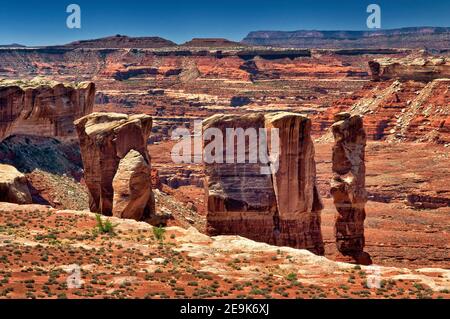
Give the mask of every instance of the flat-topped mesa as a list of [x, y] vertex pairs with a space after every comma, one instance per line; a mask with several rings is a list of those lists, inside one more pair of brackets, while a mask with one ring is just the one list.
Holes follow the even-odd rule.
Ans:
[[77, 138], [73, 122], [77, 119], [92, 112], [95, 98], [95, 84], [91, 82], [86, 82], [66, 84], [38, 78], [28, 81], [14, 80], [0, 80], [0, 141], [1, 141], [12, 135], [31, 135], [55, 138], [63, 141]]
[[369, 66], [373, 81], [394, 79], [406, 81], [410, 80], [426, 82], [429, 82], [436, 79], [445, 78], [450, 78], [450, 60], [445, 57], [423, 57], [412, 56], [404, 58], [387, 58], [374, 60], [369, 62]]
[[154, 199], [151, 189], [151, 168], [150, 157], [147, 150], [147, 141], [152, 129], [152, 117], [145, 115], [128, 115], [116, 113], [93, 113], [76, 121], [75, 125], [78, 133], [84, 167], [84, 176], [90, 195], [90, 208], [92, 212], [98, 212], [105, 215], [140, 220], [151, 218], [155, 212]]
[[352, 115], [348, 113], [339, 113], [335, 115], [335, 122], [332, 126], [332, 131], [335, 141], [333, 148], [332, 163], [333, 176], [331, 182], [331, 191], [337, 211], [335, 222], [335, 232], [337, 247], [338, 251], [343, 255], [351, 258], [358, 263], [370, 263], [370, 257], [364, 251], [365, 240], [364, 235], [365, 205], [367, 201], [367, 195], [365, 187], [365, 158], [366, 134], [364, 130], [362, 117], [358, 115]]
[[[206, 180], [205, 185], [207, 208], [207, 230], [212, 235], [239, 235], [258, 241], [276, 245], [307, 249], [317, 254], [323, 255], [324, 249], [320, 225], [320, 213], [323, 207], [316, 186], [316, 171], [314, 157], [314, 146], [310, 135], [311, 121], [306, 117], [292, 113], [281, 112], [268, 114], [228, 115], [214, 115], [203, 122], [204, 145], [205, 157], [215, 142], [215, 137], [210, 140], [204, 135], [210, 129], [218, 129], [223, 134], [223, 158], [227, 160], [227, 149], [233, 149], [236, 153], [233, 161], [218, 163], [204, 160]], [[259, 138], [256, 143], [252, 143], [249, 138], [244, 138], [246, 143], [235, 146], [229, 144], [233, 135], [227, 129], [239, 129], [254, 129]], [[264, 156], [260, 156], [258, 162], [250, 161], [250, 155], [261, 153], [269, 155], [270, 161], [264, 160]], [[241, 146], [246, 154], [245, 162], [239, 162], [236, 157]], [[266, 132], [268, 143], [263, 142], [261, 132]], [[275, 147], [278, 135], [279, 147]]]

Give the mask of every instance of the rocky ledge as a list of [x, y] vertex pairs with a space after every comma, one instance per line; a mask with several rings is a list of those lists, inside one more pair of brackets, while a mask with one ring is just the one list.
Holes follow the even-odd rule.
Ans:
[[[56, 210], [36, 205], [17, 205], [0, 203], [0, 246], [3, 253], [0, 265], [0, 276], [3, 280], [0, 293], [7, 298], [156, 298], [351, 298], [450, 298], [450, 270], [438, 268], [421, 268], [413, 269], [389, 267], [375, 267], [358, 266], [332, 261], [303, 250], [273, 246], [236, 236], [209, 237], [192, 228], [168, 227], [163, 235], [146, 223], [110, 217], [110, 221], [114, 226], [114, 234], [93, 233], [97, 223], [94, 213]], [[76, 266], [84, 274], [72, 289], [67, 288]]]

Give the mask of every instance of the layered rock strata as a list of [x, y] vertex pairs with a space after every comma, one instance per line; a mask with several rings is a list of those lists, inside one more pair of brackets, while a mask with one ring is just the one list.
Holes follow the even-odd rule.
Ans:
[[[234, 160], [223, 163], [211, 163], [205, 160], [205, 184], [207, 208], [207, 231], [213, 235], [240, 235], [254, 240], [282, 246], [288, 246], [307, 249], [317, 254], [323, 254], [324, 250], [320, 226], [320, 214], [322, 205], [316, 186], [316, 174], [313, 143], [310, 136], [311, 122], [307, 117], [292, 113], [281, 112], [264, 115], [260, 114], [238, 115], [216, 115], [206, 119], [203, 123], [205, 157], [215, 139], [208, 140], [205, 135], [208, 129], [215, 129], [222, 133], [224, 148], [215, 152], [223, 152], [223, 159], [227, 158], [228, 151], [231, 147], [235, 152]], [[238, 146], [230, 145], [231, 139], [227, 129], [255, 129], [260, 138], [257, 143], [252, 143], [247, 136], [243, 152], [247, 155], [244, 163], [239, 163], [235, 154], [239, 154]], [[251, 155], [261, 151], [270, 158], [270, 162], [264, 161], [264, 156], [260, 156], [258, 161], [253, 164], [250, 160]], [[271, 133], [278, 132], [279, 147], [273, 147], [276, 138]], [[264, 143], [261, 139], [261, 130], [266, 133], [268, 142]]]
[[0, 80], [0, 141], [12, 135], [18, 134], [51, 137], [61, 140], [76, 138], [75, 128], [73, 122], [77, 119], [92, 112], [95, 98], [95, 87], [94, 83], [86, 82], [67, 84], [36, 78], [30, 81], [8, 80]]
[[84, 176], [90, 195], [90, 211], [101, 213], [108, 216], [112, 215], [127, 218], [142, 220], [152, 216], [155, 211], [153, 194], [151, 190], [150, 170], [151, 171], [150, 157], [147, 151], [147, 140], [151, 132], [152, 124], [152, 117], [145, 115], [128, 115], [116, 113], [93, 113], [76, 121], [75, 123], [79, 137], [84, 167]]
[[409, 80], [429, 82], [430, 81], [441, 78], [450, 78], [450, 60], [445, 57], [419, 57], [412, 55], [414, 56], [403, 58], [387, 58], [374, 60], [369, 62], [369, 66], [371, 71], [372, 79], [376, 81], [381, 80], [396, 79], [405, 81]]
[[358, 261], [362, 259], [365, 242], [364, 234], [365, 206], [367, 199], [367, 195], [365, 187], [365, 158], [366, 134], [364, 130], [362, 117], [358, 115], [351, 115], [348, 113], [338, 113], [335, 117], [335, 122], [332, 127], [332, 131], [335, 139], [335, 143], [333, 147], [332, 164], [333, 176], [331, 182], [331, 191], [337, 211], [335, 222], [335, 232], [337, 248], [342, 255], [354, 258]]

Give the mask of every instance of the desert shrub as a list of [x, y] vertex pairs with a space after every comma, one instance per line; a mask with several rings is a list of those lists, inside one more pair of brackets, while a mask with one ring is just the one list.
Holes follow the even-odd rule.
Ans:
[[286, 280], [293, 281], [297, 280], [297, 275], [295, 273], [292, 273], [288, 274], [286, 278], [288, 279]]
[[95, 231], [96, 231], [102, 234], [108, 234], [113, 235], [115, 234], [114, 229], [117, 225], [113, 224], [112, 224], [110, 220], [103, 221], [100, 214], [96, 214], [96, 219], [97, 223]]
[[153, 227], [153, 233], [156, 240], [163, 241], [165, 237], [165, 234], [166, 230], [162, 227]]

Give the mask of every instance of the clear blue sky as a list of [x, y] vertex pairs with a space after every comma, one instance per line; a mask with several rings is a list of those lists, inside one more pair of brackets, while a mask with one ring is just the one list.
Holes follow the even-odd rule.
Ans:
[[[366, 8], [368, 4], [375, 3], [382, 7], [382, 28], [386, 29], [409, 26], [450, 26], [450, 0], [343, 0], [339, 1], [323, 0], [199, 0], [182, 1], [174, 0], [159, 1], [143, 0], [60, 0], [56, 1], [36, 0], [0, 0], [0, 44], [19, 43], [29, 45], [41, 45], [62, 44], [77, 40], [94, 38], [117, 34], [136, 36], [148, 36], [157, 35], [179, 43], [186, 41], [194, 37], [222, 37], [234, 40], [241, 40], [249, 31], [264, 30], [298, 30], [305, 29], [328, 30], [365, 30], [367, 17]], [[66, 6], [72, 3], [80, 4], [82, 11], [82, 30], [73, 30], [66, 28]]]

